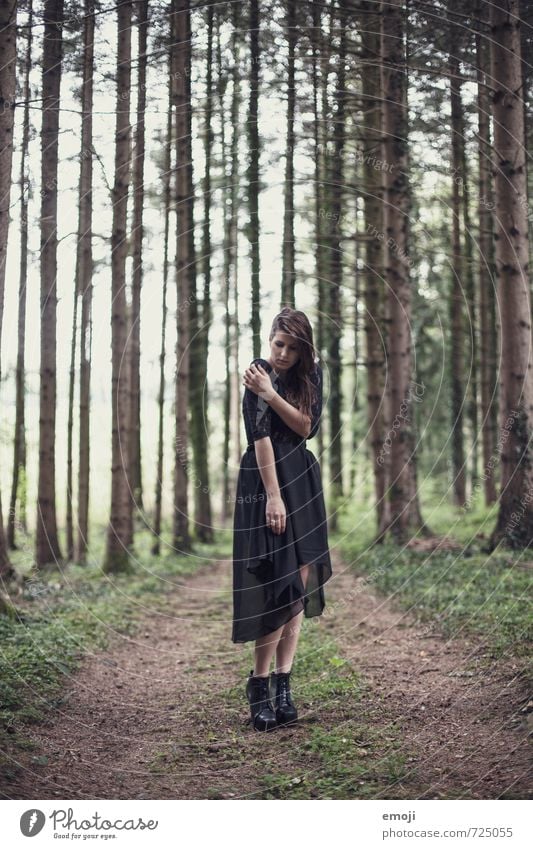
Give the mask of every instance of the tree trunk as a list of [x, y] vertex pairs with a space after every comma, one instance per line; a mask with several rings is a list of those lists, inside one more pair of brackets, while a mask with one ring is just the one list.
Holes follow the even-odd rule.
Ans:
[[[348, 490], [351, 495], [355, 492], [359, 437], [358, 418], [360, 403], [358, 388], [358, 366], [360, 361], [359, 320], [359, 312], [361, 300], [361, 294], [359, 260], [360, 245], [358, 228], [359, 224], [359, 196], [356, 192], [354, 199], [354, 256], [351, 270], [354, 286], [353, 319], [354, 323], [353, 330], [353, 348], [354, 352], [353, 369], [353, 397], [351, 421], [351, 436]], [[356, 162], [351, 170], [354, 184], [359, 185], [359, 174]]]
[[[210, 2], [207, 9], [206, 95], [204, 146], [205, 154], [205, 165], [203, 186], [204, 208], [202, 255], [204, 286], [202, 302], [201, 321], [191, 343], [191, 378], [190, 391], [191, 413], [191, 441], [193, 449], [195, 476], [194, 486], [195, 500], [195, 536], [205, 543], [213, 540], [209, 471], [209, 430], [208, 401], [209, 397], [207, 371], [209, 334], [212, 321], [211, 294], [211, 228], [210, 223], [212, 196], [211, 180], [213, 135], [213, 78], [212, 67], [214, 59], [213, 40], [214, 16], [214, 5]], [[194, 299], [190, 307], [193, 308], [198, 299]]]
[[169, 241], [171, 198], [171, 179], [173, 135], [173, 115], [172, 111], [173, 97], [172, 64], [170, 59], [169, 64], [168, 91], [169, 95], [167, 114], [166, 141], [165, 152], [162, 174], [164, 213], [164, 244], [161, 334], [159, 392], [158, 397], [158, 426], [157, 471], [155, 489], [155, 505], [154, 509], [152, 554], [160, 555], [160, 541], [162, 522], [162, 492], [164, 472], [164, 422], [165, 388], [166, 334], [167, 320], [167, 296], [169, 272]]
[[57, 267], [57, 203], [59, 118], [62, 46], [63, 0], [45, 0], [44, 12], [42, 95], [43, 108], [41, 138], [41, 251], [40, 255], [41, 303], [40, 380], [39, 454], [35, 560], [38, 567], [56, 563], [62, 557], [59, 544], [56, 515], [55, 470], [56, 382], [56, 320], [57, 300], [56, 289]]
[[[241, 404], [242, 374], [239, 369], [239, 240], [239, 140], [239, 119], [241, 100], [241, 90], [239, 53], [240, 41], [239, 29], [241, 20], [237, 4], [233, 5], [233, 53], [235, 60], [233, 67], [233, 79], [232, 118], [233, 132], [231, 140], [231, 179], [229, 229], [229, 246], [230, 264], [227, 286], [229, 287], [225, 293], [227, 321], [226, 326], [228, 344], [226, 366], [227, 384], [229, 388], [229, 420], [234, 423], [233, 462], [234, 467], [238, 467], [242, 456], [241, 435]], [[254, 40], [258, 40], [259, 32], [251, 32], [252, 48], [252, 66], [258, 71], [255, 81], [257, 100], [259, 97], [259, 44], [253, 46]], [[257, 231], [257, 242], [251, 244], [252, 264], [256, 263], [257, 277], [257, 292], [259, 292], [259, 220], [256, 215]], [[252, 162], [256, 156], [256, 166], [257, 182], [253, 189], [257, 195], [253, 204], [257, 213], [259, 197], [259, 147], [250, 152]], [[252, 326], [259, 321], [259, 307], [255, 308], [252, 303]], [[254, 21], [259, 28], [259, 10]], [[255, 104], [255, 120], [257, 124], [257, 114], [258, 102]], [[234, 479], [231, 487], [235, 491], [236, 483]], [[250, 105], [254, 99], [250, 92]], [[257, 132], [257, 126], [251, 133]], [[249, 109], [253, 112], [252, 104]]]
[[140, 406], [141, 395], [140, 368], [141, 291], [143, 279], [143, 243], [144, 229], [143, 222], [144, 188], [145, 132], [147, 49], [148, 19], [148, 0], [137, 0], [138, 45], [137, 74], [137, 109], [132, 174], [133, 211], [131, 241], [133, 266], [132, 271], [131, 304], [131, 333], [129, 341], [130, 355], [130, 465], [129, 469], [132, 503], [132, 515], [138, 511], [143, 512]]
[[363, 0], [360, 5], [362, 16], [362, 56], [363, 121], [365, 126], [364, 145], [362, 151], [363, 166], [365, 230], [367, 237], [365, 244], [364, 287], [367, 382], [367, 423], [374, 474], [374, 485], [378, 528], [388, 523], [386, 490], [387, 472], [387, 456], [382, 450], [385, 434], [384, 407], [385, 350], [384, 345], [387, 335], [384, 311], [385, 298], [383, 258], [383, 243], [375, 234], [383, 233], [383, 192], [380, 171], [374, 167], [374, 162], [380, 157], [381, 127], [380, 79], [379, 60], [380, 43], [379, 30], [379, 17], [371, 0]]
[[[313, 98], [315, 165], [315, 233], [316, 245], [315, 250], [317, 281], [317, 298], [316, 347], [320, 355], [326, 350], [330, 327], [326, 323], [330, 255], [328, 248], [327, 220], [325, 216], [327, 212], [329, 191], [328, 173], [329, 169], [328, 142], [330, 135], [330, 114], [328, 92], [328, 84], [330, 72], [330, 42], [322, 26], [323, 7], [317, 0], [313, 0], [312, 8], [313, 58]], [[317, 436], [319, 457], [324, 454], [324, 447], [327, 443], [324, 426], [319, 429]], [[334, 6], [330, 6], [330, 33], [334, 20]], [[327, 428], [329, 424], [325, 419], [324, 424]]]
[[28, 248], [28, 204], [30, 189], [30, 181], [28, 163], [28, 154], [30, 130], [30, 76], [32, 65], [33, 21], [33, 6], [30, 0], [28, 8], [27, 39], [25, 55], [24, 78], [22, 98], [24, 103], [20, 174], [20, 194], [21, 198], [20, 221], [20, 261], [18, 303], [18, 328], [16, 373], [15, 377], [16, 389], [16, 410], [11, 494], [9, 513], [7, 523], [7, 539], [9, 548], [16, 549], [15, 526], [16, 521], [17, 501], [20, 509], [19, 524], [23, 531], [27, 533], [26, 494], [26, 481], [27, 477], [26, 462], [25, 391], [25, 345]]
[[[332, 42], [335, 27], [336, 5], [331, 2], [327, 24], [319, 32], [321, 56], [320, 102], [321, 118], [321, 222], [320, 226], [321, 276], [319, 280], [317, 312], [318, 317], [317, 332], [317, 343], [319, 352], [328, 352], [330, 343], [330, 336], [333, 331], [328, 314], [329, 304], [329, 291], [331, 283], [331, 248], [329, 227], [330, 223], [326, 217], [331, 206], [331, 194], [330, 179], [332, 154], [331, 149], [331, 140], [333, 136], [332, 110], [329, 94], [330, 77], [333, 69], [334, 57]], [[331, 437], [331, 423], [327, 415], [323, 418], [324, 426], [319, 428], [318, 437], [318, 447], [321, 454], [329, 455], [324, 446], [329, 446]], [[326, 396], [330, 396], [329, 375], [325, 387]], [[328, 476], [331, 477], [331, 469], [328, 455]]]
[[[521, 21], [520, 29], [521, 43], [522, 97], [523, 102], [525, 143], [526, 151], [531, 151], [531, 123], [528, 119], [529, 111], [531, 81], [533, 74], [533, 53], [532, 8], [530, 0], [519, 0], [519, 13]], [[525, 159], [526, 181], [526, 197], [529, 210], [529, 203], [532, 195], [531, 184], [532, 170], [528, 162], [527, 155]], [[533, 264], [533, 215], [528, 214], [529, 265]], [[533, 292], [533, 284], [530, 280], [530, 300]]]
[[[452, 329], [457, 325], [457, 331], [452, 334], [452, 362], [454, 366], [452, 377], [453, 394], [452, 427], [453, 438], [462, 443], [458, 452], [458, 461], [462, 455], [464, 468], [454, 468], [454, 489], [457, 503], [465, 505], [465, 479], [467, 463], [464, 458], [463, 405], [470, 428], [469, 450], [471, 477], [470, 493], [474, 493], [477, 487], [478, 471], [478, 342], [477, 311], [473, 255], [474, 249], [470, 216], [469, 178], [466, 151], [464, 111], [461, 100], [462, 83], [460, 65], [465, 43], [469, 46], [468, 33], [458, 24], [456, 10], [458, 5], [457, 0], [449, 0], [448, 7], [450, 54], [449, 63], [451, 94], [452, 163], [453, 194], [452, 198], [454, 263], [452, 269], [454, 275], [450, 304]], [[454, 364], [453, 349], [457, 344], [458, 358]], [[462, 320], [461, 312], [466, 305], [466, 322]], [[465, 360], [463, 347], [466, 342], [467, 356]], [[465, 373], [465, 361], [467, 366], [468, 378]], [[461, 237], [461, 221], [463, 225], [463, 233]], [[461, 325], [464, 332], [459, 336]]]
[[75, 374], [76, 364], [77, 330], [78, 299], [77, 294], [77, 280], [75, 280], [74, 287], [73, 309], [71, 339], [68, 399], [67, 428], [67, 474], [66, 497], [66, 535], [67, 539], [66, 560], [71, 562], [74, 557], [73, 508], [73, 435], [74, 413]]
[[[131, 391], [132, 379], [132, 337], [133, 315], [133, 305], [131, 300], [128, 296], [131, 290], [127, 282], [128, 278], [125, 276], [126, 295], [125, 332], [126, 337], [125, 346], [122, 358], [122, 367], [120, 379], [125, 381], [127, 388], [127, 432], [128, 436], [127, 449], [128, 453], [125, 457], [127, 487], [130, 503], [127, 513], [127, 529], [123, 541], [129, 550], [133, 550], [134, 540], [134, 511], [135, 503], [133, 495], [131, 479], [131, 463], [132, 441], [131, 425], [132, 411], [132, 395]], [[131, 241], [127, 241], [126, 264], [131, 248]], [[130, 162], [130, 180], [132, 175], [133, 161], [133, 156]], [[128, 221], [125, 228], [128, 233]], [[132, 149], [130, 145], [130, 154], [132, 157]]]
[[[315, 251], [315, 260], [317, 284], [317, 307], [315, 345], [319, 355], [323, 350], [324, 329], [323, 308], [323, 294], [325, 282], [324, 265], [324, 251], [322, 234], [323, 226], [322, 204], [324, 172], [324, 151], [325, 129], [321, 120], [320, 108], [321, 104], [320, 73], [320, 58], [324, 40], [322, 35], [321, 20], [322, 11], [321, 6], [317, 0], [312, 1], [312, 25], [311, 30], [312, 58], [313, 112], [314, 174]], [[323, 428], [320, 427], [317, 435], [318, 443], [318, 455], [322, 457], [324, 443]]]
[[451, 55], [449, 61], [451, 102], [452, 196], [452, 276], [450, 296], [451, 360], [451, 395], [452, 471], [454, 500], [457, 505], [464, 506], [466, 500], [463, 422], [464, 386], [464, 347], [465, 330], [463, 320], [463, 253], [461, 235], [461, 140], [463, 129], [459, 74], [459, 64], [455, 55]]
[[[10, 218], [9, 212], [10, 206], [13, 142], [14, 116], [16, 89], [16, 48], [17, 26], [17, 3], [13, 3], [0, 5], [0, 51], [3, 59], [0, 65], [0, 348], [1, 346], [8, 237]], [[2, 514], [2, 507], [0, 498], [0, 578], [5, 579], [14, 575], [14, 571], [9, 559]], [[4, 611], [9, 609], [9, 602], [5, 598]]]
[[250, 59], [251, 63], [249, 89], [248, 143], [249, 149], [248, 184], [249, 216], [248, 234], [250, 245], [251, 267], [251, 320], [253, 356], [257, 357], [261, 355], [260, 296], [260, 250], [259, 193], [260, 189], [259, 180], [260, 140], [258, 122], [260, 55], [259, 35], [260, 29], [260, 19], [259, 0], [250, 0], [249, 32], [250, 38]]
[[176, 154], [176, 274], [177, 296], [177, 349], [175, 399], [175, 455], [174, 480], [173, 545], [177, 552], [189, 551], [191, 547], [188, 520], [188, 449], [189, 439], [188, 416], [189, 382], [189, 335], [190, 295], [194, 290], [194, 281], [192, 273], [194, 258], [190, 255], [191, 241], [189, 234], [192, 229], [191, 206], [193, 190], [189, 138], [191, 104], [190, 98], [191, 44], [189, 0], [173, 0], [172, 7], [173, 37], [173, 61]]
[[[232, 363], [237, 343], [236, 315], [237, 302], [234, 300], [235, 312], [231, 312], [232, 285], [237, 292], [237, 274], [239, 170], [238, 158], [239, 146], [239, 120], [241, 100], [240, 79], [240, 4], [232, 4], [232, 50], [233, 62], [231, 73], [232, 82], [230, 120], [232, 135], [228, 158], [225, 130], [224, 83], [226, 77], [223, 68], [219, 41], [217, 64], [218, 68], [218, 92], [222, 137], [221, 141], [224, 182], [224, 203], [223, 284], [225, 339], [225, 371], [224, 394], [223, 487], [221, 522], [223, 526], [233, 512], [230, 506], [230, 469], [230, 445], [234, 446], [235, 460], [240, 463], [240, 393], [236, 398]], [[239, 377], [237, 356], [237, 375]]]
[[93, 150], [92, 125], [95, 15], [90, 0], [85, 0], [84, 39], [84, 57], [82, 101], [81, 149], [79, 195], [79, 213], [76, 276], [76, 294], [81, 301], [80, 348], [79, 444], [78, 479], [78, 528], [76, 548], [76, 560], [81, 564], [85, 564], [89, 538], [90, 418], [91, 351], [92, 341], [92, 283], [93, 267], [92, 244], [92, 196]]
[[478, 306], [476, 300], [476, 288], [474, 272], [474, 248], [470, 210], [469, 172], [467, 160], [465, 138], [463, 133], [460, 138], [461, 155], [462, 197], [462, 209], [464, 240], [464, 261], [463, 265], [465, 285], [465, 296], [468, 319], [468, 332], [467, 339], [471, 341], [468, 350], [469, 357], [468, 376], [468, 389], [466, 411], [471, 430], [470, 451], [470, 480], [472, 493], [477, 489], [478, 479], [479, 434], [478, 415], [478, 360], [479, 354], [478, 331]]
[[[229, 349], [230, 335], [229, 288], [229, 218], [228, 207], [233, 179], [228, 177], [228, 159], [226, 135], [225, 106], [226, 76], [223, 69], [222, 56], [221, 31], [225, 22], [223, 14], [219, 8], [217, 15], [217, 93], [221, 134], [220, 142], [221, 150], [221, 166], [223, 182], [222, 193], [222, 220], [223, 242], [222, 273], [222, 296], [224, 307], [224, 358], [225, 372], [223, 406], [223, 424], [222, 497], [220, 516], [220, 524], [224, 528], [232, 512], [229, 506], [230, 496], [230, 479], [229, 468], [231, 423], [230, 418], [230, 353]], [[232, 117], [235, 92], [235, 69], [237, 61], [237, 51], [233, 50], [234, 68], [232, 75], [233, 88], [232, 97]], [[233, 41], [237, 48], [236, 27], [233, 27]], [[235, 133], [236, 126], [232, 119], [233, 132]], [[235, 3], [232, 8], [234, 14], [236, 7]]]
[[[476, 36], [476, 58], [478, 89], [478, 148], [479, 194], [478, 208], [479, 224], [479, 278], [480, 300], [480, 365], [483, 472], [485, 503], [489, 507], [497, 498], [494, 473], [496, 461], [497, 401], [497, 383], [495, 295], [492, 282], [495, 278], [494, 263], [494, 245], [492, 235], [493, 224], [492, 219], [493, 198], [491, 177], [490, 100], [486, 76], [490, 59], [487, 39], [478, 32]], [[477, 11], [478, 17], [485, 21], [485, 4], [480, 2]]]
[[[230, 292], [230, 302], [234, 305], [230, 323], [231, 330], [230, 353], [231, 417], [235, 423], [234, 464], [238, 468], [242, 456], [241, 427], [242, 372], [240, 371], [239, 354], [240, 343], [239, 298], [238, 258], [236, 255], [233, 267], [232, 286]], [[233, 244], [237, 245], [238, 234], [237, 229], [237, 217], [235, 217], [235, 232], [232, 238]]]
[[330, 527], [333, 532], [337, 529], [338, 508], [343, 494], [342, 467], [341, 374], [340, 342], [342, 331], [341, 304], [341, 290], [343, 278], [342, 232], [345, 127], [346, 51], [346, 0], [339, 0], [338, 26], [340, 30], [339, 41], [336, 101], [337, 108], [334, 116], [333, 133], [333, 154], [331, 158], [329, 178], [331, 203], [331, 218], [328, 238], [330, 253], [328, 314], [331, 326], [328, 349], [329, 381], [329, 392], [328, 407], [330, 426], [330, 460], [331, 504]]
[[408, 146], [408, 125], [406, 63], [401, 0], [389, 3], [382, 3], [382, 34], [381, 38], [382, 60], [383, 136], [383, 161], [389, 166], [384, 169], [385, 282], [389, 292], [388, 305], [390, 325], [389, 338], [390, 381], [389, 412], [387, 417], [392, 426], [383, 445], [384, 452], [390, 451], [390, 476], [388, 483], [390, 510], [386, 525], [381, 525], [377, 537], [381, 541], [388, 530], [400, 544], [416, 531], [427, 530], [421, 521], [417, 490], [413, 409], [413, 380], [411, 334], [411, 307], [412, 299], [409, 266], [407, 226], [410, 206]]
[[131, 34], [132, 0], [120, 0], [117, 7], [118, 34], [117, 61], [116, 137], [115, 146], [115, 176], [113, 192], [112, 255], [112, 313], [111, 318], [112, 342], [112, 453], [110, 521], [107, 536], [107, 547], [103, 571], [112, 572], [128, 570], [130, 566], [131, 512], [132, 504], [128, 486], [129, 450], [130, 446], [129, 381], [128, 369], [124, 367], [123, 359], [127, 344], [128, 324], [128, 312], [126, 298], [126, 279], [125, 275], [128, 247], [126, 235], [128, 195], [131, 159], [130, 125], [131, 69]]
[[533, 539], [533, 465], [532, 461], [533, 399], [531, 308], [528, 275], [528, 238], [524, 115], [521, 94], [520, 28], [518, 0], [495, 0], [491, 6], [491, 74], [493, 90], [494, 148], [493, 170], [496, 208], [496, 265], [501, 323], [500, 438], [504, 443], [501, 456], [502, 470], [498, 520], [490, 541], [491, 547], [502, 541], [513, 548], [529, 547]]
[[287, 125], [285, 159], [284, 200], [284, 219], [282, 253], [282, 274], [281, 307], [288, 306], [295, 308], [295, 273], [294, 214], [294, 153], [295, 135], [294, 131], [295, 109], [295, 51], [297, 38], [296, 19], [296, 0], [286, 0], [287, 9], [286, 22], [288, 53], [287, 95]]

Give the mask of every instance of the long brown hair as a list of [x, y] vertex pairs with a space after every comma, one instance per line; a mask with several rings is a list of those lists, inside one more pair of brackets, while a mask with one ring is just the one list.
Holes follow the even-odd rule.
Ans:
[[299, 361], [289, 369], [284, 377], [284, 382], [286, 389], [285, 397], [288, 402], [299, 409], [305, 415], [311, 415], [311, 406], [315, 398], [316, 389], [310, 378], [315, 369], [316, 361], [312, 327], [305, 313], [286, 306], [274, 317], [270, 333], [269, 339], [270, 343], [277, 332], [286, 333], [294, 337], [298, 345]]

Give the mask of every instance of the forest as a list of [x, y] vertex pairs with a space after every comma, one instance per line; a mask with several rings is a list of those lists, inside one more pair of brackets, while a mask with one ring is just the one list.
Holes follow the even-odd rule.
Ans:
[[[533, 5], [526, 0], [249, 0], [230, 2], [177, 0], [8, 0], [0, 5], [0, 605], [0, 798], [262, 798], [525, 798], [528, 789], [524, 736], [531, 711], [531, 578], [533, 535], [533, 392], [530, 259], [533, 228]], [[266, 774], [245, 775], [265, 744], [244, 736], [235, 665], [248, 669], [245, 651], [230, 655], [231, 540], [237, 477], [247, 438], [242, 423], [243, 373], [252, 359], [266, 355], [272, 318], [285, 306], [308, 314], [324, 379], [321, 427], [308, 446], [320, 461], [334, 564], [329, 615], [303, 629], [305, 682], [300, 699], [313, 716], [317, 705], [327, 706], [327, 724], [306, 724], [288, 760], [281, 743], [274, 743]], [[63, 758], [65, 723], [78, 727], [95, 680], [107, 695], [98, 707], [108, 739], [95, 762], [83, 760], [89, 741], [80, 730], [71, 767]], [[141, 692], [152, 710], [179, 708], [182, 724], [150, 738], [158, 723], [141, 709]], [[115, 734], [134, 737], [138, 711], [149, 752], [113, 749]], [[186, 681], [207, 712], [204, 726], [179, 688]], [[438, 709], [433, 734], [422, 730], [421, 705]], [[229, 678], [213, 695], [204, 679], [206, 668]], [[229, 712], [212, 732], [217, 699]], [[41, 723], [57, 709], [55, 725], [42, 734]], [[185, 778], [203, 766], [210, 778]], [[115, 671], [96, 663], [100, 651]]]

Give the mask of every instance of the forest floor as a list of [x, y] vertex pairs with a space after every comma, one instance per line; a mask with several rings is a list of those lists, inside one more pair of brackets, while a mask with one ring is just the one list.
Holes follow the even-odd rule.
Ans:
[[251, 728], [244, 691], [245, 679], [251, 667], [251, 644], [235, 646], [230, 642], [231, 580], [230, 560], [214, 560], [167, 592], [163, 611], [145, 608], [133, 633], [115, 633], [108, 649], [85, 652], [77, 672], [65, 678], [63, 696], [40, 722], [19, 727], [28, 742], [26, 750], [13, 750], [8, 778], [2, 776], [1, 799], [224, 799], [321, 798], [458, 799], [525, 798], [530, 794], [526, 684], [519, 659], [508, 656], [495, 657], [480, 650], [480, 641], [470, 637], [449, 638], [380, 595], [369, 581], [346, 566], [337, 549], [332, 548], [334, 575], [326, 587], [327, 607], [322, 617], [305, 621], [293, 674], [293, 692], [301, 718], [295, 727], [260, 735]]

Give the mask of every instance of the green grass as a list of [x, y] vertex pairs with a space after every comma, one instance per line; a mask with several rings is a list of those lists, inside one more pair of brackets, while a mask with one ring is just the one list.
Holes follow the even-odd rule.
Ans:
[[500, 548], [490, 554], [483, 551], [493, 525], [496, 508], [486, 509], [476, 504], [470, 512], [444, 505], [426, 505], [422, 515], [435, 533], [451, 535], [460, 545], [459, 550], [424, 552], [387, 543], [371, 547], [374, 530], [374, 517], [356, 518], [346, 515], [342, 517], [340, 532], [331, 539], [347, 563], [394, 603], [414, 613], [420, 621], [433, 621], [440, 631], [448, 636], [468, 635], [479, 638], [494, 656], [505, 654], [524, 658], [529, 655], [533, 630], [531, 611], [531, 553], [517, 552]]
[[105, 575], [101, 568], [105, 538], [103, 533], [97, 537], [85, 567], [71, 564], [37, 574], [32, 569], [32, 556], [24, 546], [12, 556], [13, 566], [27, 579], [22, 596], [12, 598], [21, 614], [14, 620], [0, 616], [0, 767], [7, 778], [12, 772], [12, 754], [18, 749], [32, 746], [18, 731], [20, 724], [40, 721], [49, 709], [59, 706], [64, 699], [65, 677], [77, 670], [85, 651], [106, 648], [116, 633], [134, 633], [145, 610], [156, 605], [157, 611], [164, 611], [169, 601], [168, 594], [173, 585], [228, 549], [228, 533], [221, 534], [216, 545], [194, 544], [194, 556], [173, 554], [170, 547], [157, 558], [149, 552], [153, 538], [146, 531], [136, 534], [134, 566], [129, 574]]

